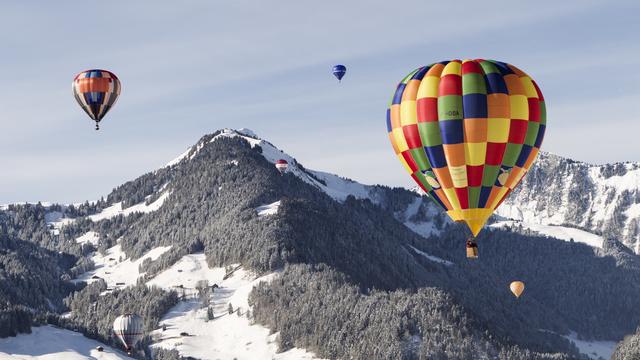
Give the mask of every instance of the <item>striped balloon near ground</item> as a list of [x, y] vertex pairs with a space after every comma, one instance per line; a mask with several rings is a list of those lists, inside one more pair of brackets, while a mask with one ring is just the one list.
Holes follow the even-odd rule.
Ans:
[[144, 335], [143, 320], [139, 315], [133, 314], [124, 314], [116, 318], [113, 324], [113, 333], [122, 343], [127, 351], [130, 351], [135, 345]]
[[478, 59], [445, 61], [416, 69], [406, 76], [397, 87], [387, 112], [387, 128], [393, 148], [399, 159], [415, 181], [439, 206], [446, 210], [453, 220], [466, 222], [473, 234], [477, 235], [492, 213], [521, 180], [536, 158], [546, 129], [546, 113], [543, 95], [535, 82], [526, 74], [514, 66], [499, 61]]
[[72, 89], [75, 99], [85, 112], [96, 122], [96, 126], [113, 106], [120, 95], [121, 87], [121, 83], [115, 74], [105, 70], [94, 69], [81, 72], [75, 77], [72, 85]]

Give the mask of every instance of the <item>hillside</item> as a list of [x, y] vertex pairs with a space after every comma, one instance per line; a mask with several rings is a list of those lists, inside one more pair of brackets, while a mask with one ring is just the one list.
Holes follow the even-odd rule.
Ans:
[[[464, 257], [465, 229], [451, 222], [425, 197], [409, 190], [365, 185], [327, 173], [310, 170], [291, 157], [247, 130], [222, 130], [205, 137], [168, 165], [115, 188], [105, 199], [76, 206], [15, 205], [2, 211], [4, 224], [23, 241], [64, 254], [73, 260], [66, 271], [69, 279], [93, 283], [65, 301], [70, 314], [58, 323], [110, 344], [108, 325], [122, 307], [146, 313], [151, 349], [175, 349], [183, 356], [205, 357], [201, 347], [215, 343], [206, 337], [214, 333], [229, 339], [215, 344], [214, 359], [250, 341], [243, 359], [254, 350], [273, 358], [277, 350], [297, 356], [332, 358], [357, 357], [423, 359], [469, 358], [480, 359], [565, 359], [582, 357], [574, 343], [586, 348], [595, 341], [619, 341], [640, 323], [640, 311], [633, 304], [640, 294], [638, 258], [613, 236], [599, 237], [584, 230], [552, 227], [563, 240], [544, 236], [548, 228], [528, 230], [519, 223], [502, 217], [479, 238], [481, 258], [471, 262]], [[507, 287], [514, 278], [527, 282], [525, 296], [516, 302]], [[187, 337], [156, 333], [162, 323], [195, 335]], [[272, 164], [281, 157], [290, 163], [289, 171], [281, 177]], [[228, 303], [243, 308], [244, 317], [223, 316]], [[209, 294], [196, 289], [200, 279], [220, 286]], [[148, 297], [146, 304], [130, 303], [136, 293]], [[229, 265], [241, 272], [224, 280]], [[214, 320], [206, 320], [210, 306]], [[598, 242], [587, 246], [578, 242]]]
[[497, 211], [499, 215], [531, 224], [552, 225], [566, 225], [588, 230], [594, 233], [619, 240], [637, 253], [640, 249], [640, 163], [620, 163], [601, 165], [592, 165], [564, 158], [549, 153], [541, 153], [537, 162], [518, 187]]

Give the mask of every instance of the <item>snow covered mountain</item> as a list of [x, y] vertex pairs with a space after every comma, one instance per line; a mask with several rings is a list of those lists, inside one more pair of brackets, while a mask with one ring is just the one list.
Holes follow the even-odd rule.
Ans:
[[[376, 358], [439, 359], [469, 356], [486, 359], [573, 359], [598, 347], [594, 359], [611, 353], [613, 344], [638, 326], [640, 312], [629, 299], [640, 297], [640, 287], [630, 280], [640, 276], [640, 260], [613, 238], [604, 247], [605, 238], [564, 221], [539, 223], [523, 216], [508, 219], [509, 214], [527, 213], [527, 206], [509, 204], [508, 211], [481, 235], [481, 258], [471, 263], [464, 256], [465, 229], [449, 221], [425, 196], [404, 189], [365, 185], [328, 173], [306, 169], [297, 160], [249, 130], [224, 129], [205, 136], [164, 167], [116, 187], [104, 200], [72, 206], [10, 205], [0, 211], [0, 230], [77, 260], [74, 267], [66, 266], [71, 295], [65, 302], [68, 312], [55, 323], [116, 347], [108, 332], [114, 309], [146, 313], [149, 349], [168, 351], [157, 355], [156, 359], [176, 359], [180, 356], [250, 359]], [[26, 339], [0, 342], [0, 355], [41, 356], [20, 349]], [[527, 294], [515, 304], [506, 285], [516, 277], [527, 282]], [[282, 177], [273, 165], [279, 159], [288, 160], [289, 170]], [[126, 301], [136, 293], [149, 297], [149, 305]], [[204, 282], [217, 285], [210, 294], [197, 290]], [[85, 349], [76, 349], [73, 356], [95, 356]], [[11, 288], [12, 283], [0, 276], [0, 288]], [[549, 156], [544, 154], [539, 166], [543, 166]], [[168, 294], [176, 290], [178, 299]]]
[[541, 153], [539, 158], [522, 182], [497, 210], [496, 214], [510, 219], [522, 221], [526, 224], [545, 225], [560, 225], [576, 227], [605, 237], [618, 239], [638, 254], [640, 249], [640, 163], [621, 163], [602, 165], [592, 165], [575, 161], [547, 153]]
[[[286, 160], [289, 164], [287, 172], [292, 174], [330, 196], [337, 201], [342, 202], [350, 195], [358, 199], [367, 199], [380, 206], [385, 200], [385, 190], [379, 186], [365, 185], [349, 179], [325, 172], [307, 169], [297, 162], [295, 158], [279, 149], [271, 143], [262, 139], [251, 130], [243, 128], [236, 130], [226, 128], [221, 130], [215, 137], [201, 139], [198, 143], [190, 147], [181, 155], [167, 163], [166, 167], [174, 166], [182, 162], [192, 160], [205, 145], [222, 138], [241, 138], [248, 142], [252, 147], [259, 146], [262, 154], [266, 160], [273, 164], [280, 159]], [[438, 229], [434, 227], [434, 217], [440, 222], [445, 218], [437, 208], [423, 195], [414, 195], [409, 203], [405, 204], [401, 209], [396, 209], [395, 214], [406, 225], [420, 235], [427, 236], [438, 233]], [[266, 209], [259, 208], [258, 212], [266, 211]]]
[[[165, 245], [144, 244], [131, 232], [139, 218], [151, 219], [168, 210], [166, 204], [173, 205], [179, 200], [175, 197], [192, 194], [182, 186], [194, 183], [182, 179], [185, 168], [192, 166], [201, 170], [212, 154], [202, 154], [210, 149], [209, 145], [220, 141], [240, 139], [259, 151], [259, 156], [272, 163], [279, 159], [286, 159], [290, 165], [288, 173], [334, 200], [343, 203], [349, 198], [368, 199], [382, 205], [389, 190], [376, 186], [367, 186], [330, 174], [306, 169], [291, 157], [246, 129], [237, 131], [225, 129], [211, 136], [206, 136], [163, 168], [117, 188], [104, 200], [72, 206], [36, 205], [5, 206], [3, 210], [12, 215], [22, 207], [45, 212], [27, 216], [32, 220], [39, 218], [45, 222], [51, 239], [45, 245], [78, 254], [99, 248], [103, 250], [90, 252], [86, 258], [91, 265], [78, 267], [79, 271], [72, 279], [73, 283], [105, 284], [106, 288], [99, 290], [102, 296], [115, 294], [135, 285], [142, 276], [149, 286], [158, 286], [168, 291], [180, 289], [192, 295], [198, 282], [209, 281], [219, 287], [211, 299], [215, 320], [207, 321], [207, 309], [203, 310], [199, 300], [188, 297], [169, 310], [159, 324], [168, 328], [167, 332], [157, 332], [153, 334], [155, 349], [176, 349], [183, 356], [193, 356], [197, 358], [280, 359], [311, 359], [316, 357], [303, 349], [291, 348], [283, 352], [278, 351], [276, 336], [265, 327], [251, 324], [247, 318], [234, 315], [226, 317], [227, 305], [232, 305], [238, 311], [249, 311], [248, 296], [254, 284], [277, 276], [277, 272], [268, 272], [258, 275], [255, 271], [239, 269], [227, 280], [224, 267], [211, 267], [204, 253], [185, 253], [176, 242], [170, 241]], [[82, 359], [91, 349], [71, 338], [69, 344], [81, 344], [78, 349], [69, 345], [71, 352], [61, 352], [57, 346], [50, 346], [50, 352], [40, 349], [34, 352], [21, 345], [35, 336], [45, 336], [52, 332], [69, 337], [69, 333], [59, 329], [41, 328], [32, 335], [0, 344], [0, 357], [9, 355], [60, 358], [71, 356]], [[424, 214], [434, 210], [429, 200], [416, 194], [407, 192], [409, 197], [401, 203], [390, 205], [397, 217], [417, 231], [427, 236], [439, 231]], [[253, 212], [259, 217], [277, 217], [281, 200], [251, 206]], [[219, 186], [211, 187], [216, 195], [228, 194], [237, 203], [237, 189], [230, 188], [230, 182], [222, 182]], [[216, 162], [222, 169], [242, 167], [239, 163], [252, 160], [242, 156]], [[78, 313], [73, 311], [65, 315], [71, 322]], [[90, 355], [109, 358], [109, 353], [95, 354], [95, 348]], [[103, 224], [101, 229], [85, 226], [89, 223]], [[105, 233], [117, 229], [118, 238]], [[125, 222], [124, 227], [107, 225], [117, 222]], [[221, 147], [233, 149], [238, 143], [231, 146], [227, 144]], [[140, 231], [146, 231], [146, 224], [139, 227]], [[171, 216], [164, 224], [173, 223]], [[187, 338], [180, 333], [190, 333]], [[263, 186], [267, 194], [269, 186]]]

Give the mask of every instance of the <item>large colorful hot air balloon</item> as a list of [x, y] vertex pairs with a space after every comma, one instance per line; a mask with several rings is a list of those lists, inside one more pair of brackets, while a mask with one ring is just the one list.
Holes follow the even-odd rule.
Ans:
[[536, 159], [546, 129], [546, 113], [543, 95], [531, 77], [512, 65], [492, 60], [451, 60], [418, 68], [405, 77], [398, 86], [387, 111], [387, 129], [394, 150], [402, 164], [421, 188], [455, 221], [466, 222], [474, 237], [478, 234], [492, 213], [521, 180]]
[[133, 314], [125, 314], [116, 318], [113, 324], [114, 335], [123, 343], [127, 352], [130, 353], [135, 345], [143, 336], [143, 321], [140, 316]]
[[335, 65], [333, 68], [332, 72], [335, 77], [341, 82], [341, 80], [346, 73], [346, 66], [342, 65]]
[[106, 114], [114, 105], [121, 91], [121, 84], [116, 75], [106, 70], [93, 69], [82, 72], [75, 77], [71, 87], [75, 98], [84, 111], [96, 122], [96, 130], [99, 130], [99, 123]]
[[519, 298], [523, 292], [525, 287], [525, 284], [521, 281], [515, 281], [510, 284], [510, 289], [516, 298]]
[[276, 161], [275, 166], [282, 176], [285, 173], [288, 167], [288, 163], [287, 161], [283, 159], [280, 159]]

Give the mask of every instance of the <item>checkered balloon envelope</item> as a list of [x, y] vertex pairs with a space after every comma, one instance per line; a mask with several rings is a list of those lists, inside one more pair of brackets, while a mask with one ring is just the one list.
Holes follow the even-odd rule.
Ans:
[[465, 222], [474, 236], [478, 234], [490, 216], [522, 179], [537, 157], [546, 130], [546, 111], [544, 98], [538, 86], [532, 78], [514, 66], [500, 61], [476, 59], [444, 61], [418, 68], [407, 75], [398, 85], [387, 111], [387, 130], [394, 151], [402, 164], [422, 190], [455, 221]]

